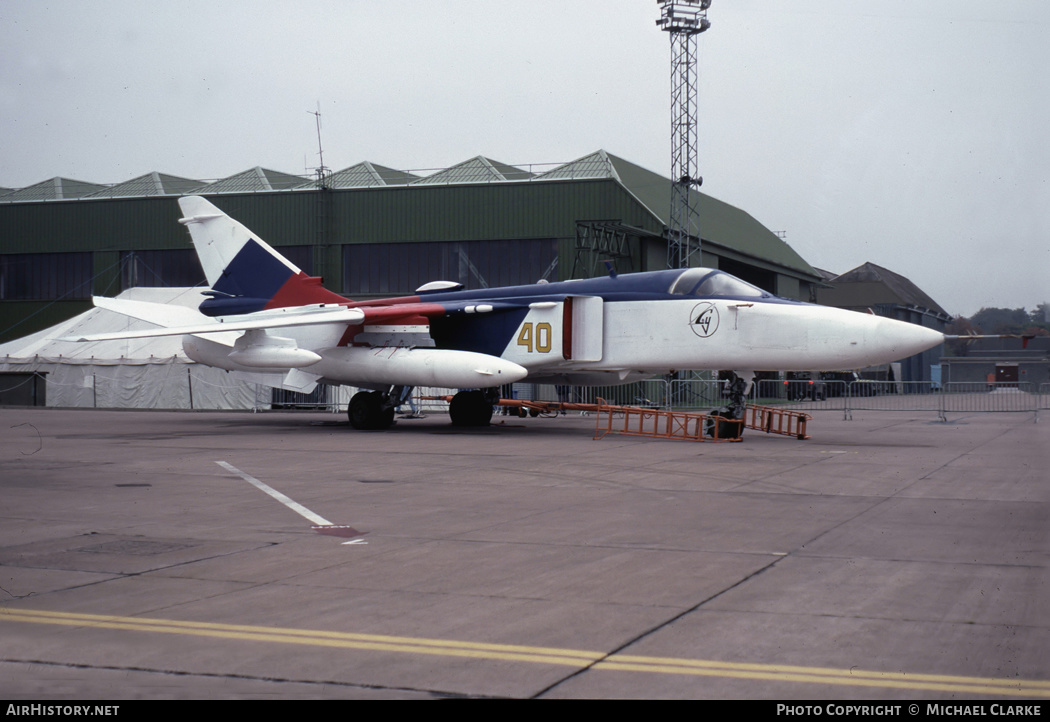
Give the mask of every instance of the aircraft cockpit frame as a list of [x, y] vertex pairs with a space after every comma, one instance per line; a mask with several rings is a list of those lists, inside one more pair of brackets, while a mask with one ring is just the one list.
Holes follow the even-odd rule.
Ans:
[[757, 298], [775, 298], [774, 295], [725, 272], [720, 270], [702, 267], [685, 269], [675, 279], [668, 290], [671, 295], [704, 297]]

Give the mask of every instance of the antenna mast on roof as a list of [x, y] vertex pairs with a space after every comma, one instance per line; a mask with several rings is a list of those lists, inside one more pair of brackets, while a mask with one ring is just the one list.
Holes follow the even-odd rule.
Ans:
[[315, 116], [316, 123], [319, 153], [318, 152], [320, 165], [314, 169], [317, 180], [318, 187], [323, 189], [327, 187], [327, 178], [331, 170], [324, 165], [323, 156], [323, 150], [321, 142], [321, 114], [319, 110], [319, 100], [316, 111], [306, 111]]
[[706, 14], [712, 0], [658, 0], [661, 6], [661, 17], [655, 23], [670, 35], [671, 53], [671, 118], [672, 122], [671, 177], [673, 181], [668, 230], [668, 253], [667, 264], [669, 268], [682, 268], [701, 265], [699, 221], [699, 194], [691, 191], [703, 183], [698, 173], [697, 110], [696, 82], [697, 78], [696, 36], [710, 28]]

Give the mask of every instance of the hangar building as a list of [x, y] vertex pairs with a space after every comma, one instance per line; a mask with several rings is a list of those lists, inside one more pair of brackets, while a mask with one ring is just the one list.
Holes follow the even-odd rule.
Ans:
[[[672, 181], [601, 149], [569, 163], [543, 168], [511, 166], [480, 156], [423, 177], [364, 161], [318, 181], [256, 167], [210, 184], [155, 172], [109, 187], [59, 177], [0, 195], [0, 342], [18, 338], [60, 322], [90, 308], [90, 295], [112, 296], [138, 286], [194, 286], [204, 280], [179, 215], [177, 196], [200, 193], [250, 228], [311, 275], [323, 276], [327, 288], [355, 299], [408, 293], [429, 280], [456, 280], [471, 288], [604, 275], [603, 259], [612, 259], [619, 273], [665, 268]], [[703, 265], [722, 269], [777, 295], [812, 301], [821, 275], [783, 241], [744, 211], [699, 193]]]
[[[816, 300], [822, 304], [862, 312], [870, 311], [881, 316], [917, 324], [943, 333], [951, 318], [935, 301], [907, 278], [880, 266], [869, 262], [837, 276], [827, 275], [825, 285], [817, 289]], [[940, 358], [944, 348], [940, 346], [900, 361], [901, 377], [897, 381], [939, 381]]]

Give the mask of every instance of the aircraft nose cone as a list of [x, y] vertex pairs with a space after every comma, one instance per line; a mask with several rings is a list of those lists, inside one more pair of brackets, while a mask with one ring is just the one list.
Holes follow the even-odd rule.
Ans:
[[888, 357], [892, 356], [892, 360], [898, 360], [920, 353], [936, 346], [944, 341], [944, 335], [940, 332], [915, 324], [876, 316], [877, 324], [873, 335], [875, 343], [883, 350]]

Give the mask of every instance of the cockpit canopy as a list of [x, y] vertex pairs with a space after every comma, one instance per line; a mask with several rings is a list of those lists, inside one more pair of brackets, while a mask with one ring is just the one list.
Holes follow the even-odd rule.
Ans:
[[724, 272], [708, 268], [698, 267], [684, 270], [674, 281], [669, 289], [669, 293], [677, 295], [687, 295], [701, 297], [717, 297], [721, 296], [750, 298], [771, 297], [769, 293], [761, 289]]

